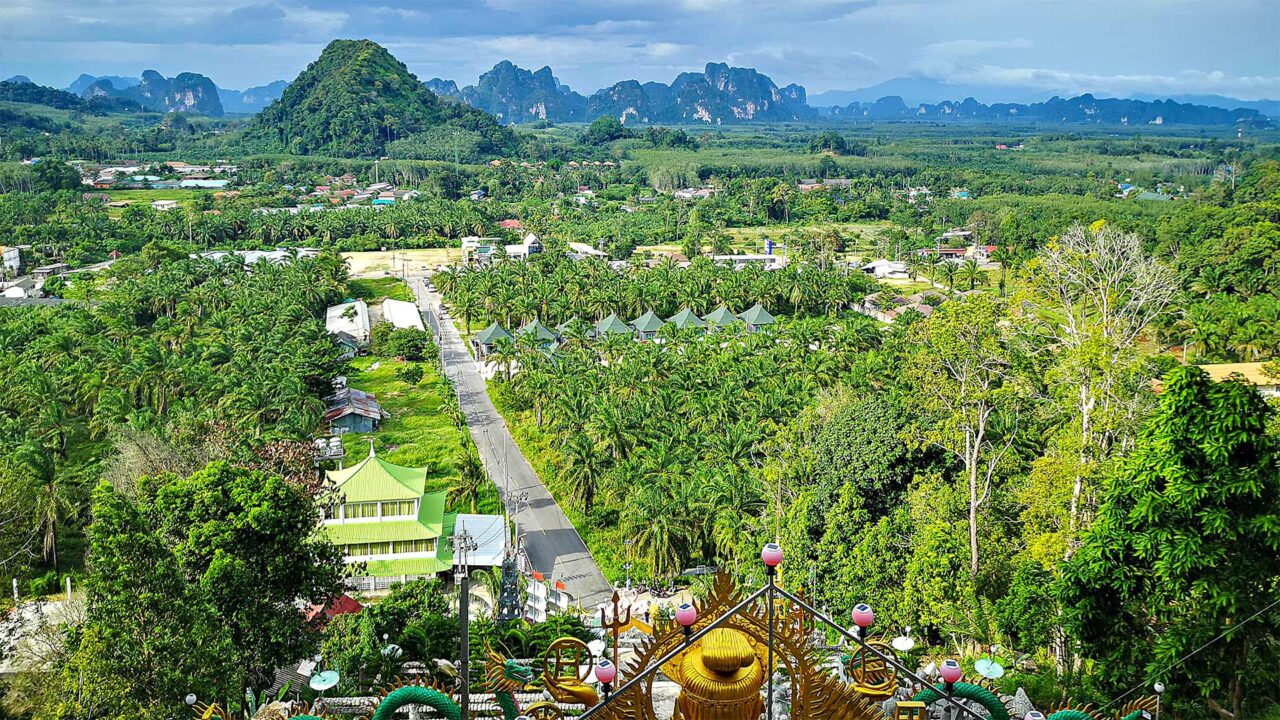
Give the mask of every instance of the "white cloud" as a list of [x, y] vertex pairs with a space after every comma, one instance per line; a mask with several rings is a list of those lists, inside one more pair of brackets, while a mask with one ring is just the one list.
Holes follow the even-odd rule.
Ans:
[[1007, 40], [989, 40], [961, 39], [932, 43], [923, 47], [922, 52], [927, 55], [955, 57], [980, 55], [994, 50], [1017, 49], [1022, 49], [1034, 47], [1032, 42], [1024, 38], [1015, 38]]
[[984, 64], [970, 64], [946, 69], [935, 68], [925, 75], [941, 80], [972, 85], [1014, 86], [1039, 88], [1049, 92], [1065, 94], [1091, 93], [1120, 96], [1137, 93], [1164, 94], [1219, 94], [1247, 100], [1280, 97], [1280, 76], [1232, 76], [1220, 71], [1184, 70], [1175, 74], [1093, 74], [1042, 68], [1008, 67]]

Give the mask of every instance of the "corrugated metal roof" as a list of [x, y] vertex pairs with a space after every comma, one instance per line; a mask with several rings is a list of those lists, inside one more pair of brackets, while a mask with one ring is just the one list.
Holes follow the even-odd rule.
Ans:
[[329, 422], [353, 413], [364, 417], [380, 420], [388, 416], [381, 408], [375, 397], [372, 393], [350, 388], [344, 388], [328, 398], [324, 421]]
[[[364, 502], [423, 498], [423, 506], [427, 505], [427, 496], [423, 496], [427, 468], [414, 468], [396, 465], [376, 456], [372, 455], [359, 463], [344, 469], [328, 471], [326, 477], [345, 498], [347, 502]], [[441, 494], [439, 511], [443, 513], [443, 491]]]
[[409, 558], [405, 559], [370, 561], [366, 562], [366, 575], [377, 577], [392, 577], [400, 575], [430, 575], [448, 571], [452, 568], [452, 561], [438, 558]]

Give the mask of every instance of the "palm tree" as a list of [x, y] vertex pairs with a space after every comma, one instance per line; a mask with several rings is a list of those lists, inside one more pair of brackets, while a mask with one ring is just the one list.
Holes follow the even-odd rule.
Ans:
[[569, 440], [562, 452], [565, 462], [561, 472], [561, 478], [568, 484], [573, 500], [581, 504], [584, 514], [590, 515], [598, 488], [605, 471], [605, 466], [591, 439], [582, 433], [576, 433]]
[[31, 509], [42, 530], [42, 556], [45, 562], [51, 563], [54, 573], [59, 575], [60, 565], [57, 544], [57, 532], [59, 520], [71, 516], [76, 507], [67, 496], [65, 489], [58, 481], [57, 465], [54, 456], [46, 448], [29, 443], [20, 447], [14, 457], [25, 467], [35, 490], [35, 501]]
[[936, 270], [936, 274], [941, 277], [942, 283], [946, 286], [949, 291], [954, 291], [954, 283], [958, 273], [959, 269], [955, 262], [948, 261], [941, 262]]
[[506, 380], [510, 382], [513, 372], [513, 366], [519, 358], [519, 353], [513, 340], [509, 338], [504, 337], [496, 339], [488, 356], [489, 360], [503, 367]]
[[456, 457], [459, 475], [458, 479], [450, 489], [452, 506], [463, 502], [469, 507], [472, 514], [477, 512], [480, 493], [486, 481], [486, 477], [476, 449], [465, 437], [457, 450]]
[[968, 288], [971, 292], [977, 284], [985, 284], [987, 279], [986, 273], [980, 266], [976, 259], [968, 258], [961, 266], [957, 274], [960, 281], [968, 283]]

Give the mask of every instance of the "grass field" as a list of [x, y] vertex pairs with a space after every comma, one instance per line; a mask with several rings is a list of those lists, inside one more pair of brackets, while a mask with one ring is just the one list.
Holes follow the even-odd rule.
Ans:
[[424, 372], [423, 380], [412, 386], [397, 377], [395, 372], [409, 363], [404, 361], [366, 356], [352, 361], [353, 368], [359, 371], [349, 377], [351, 387], [373, 393], [385, 411], [391, 415], [375, 432], [368, 434], [347, 433], [342, 437], [350, 462], [357, 462], [368, 454], [368, 439], [373, 438], [380, 456], [399, 465], [428, 468], [428, 483], [431, 489], [447, 488], [457, 476], [456, 464], [461, 435], [447, 415], [441, 410], [442, 400], [437, 390], [437, 375], [428, 363], [416, 363]]
[[364, 300], [370, 303], [379, 303], [386, 299], [392, 299], [413, 302], [415, 298], [408, 286], [400, 279], [396, 277], [352, 279], [346, 284], [351, 297]]
[[441, 265], [460, 263], [462, 259], [462, 252], [460, 248], [435, 248], [406, 250], [355, 252], [342, 253], [342, 257], [347, 261], [351, 277], [362, 278], [386, 277], [394, 271], [397, 275], [402, 269], [412, 273], [421, 273], [423, 267], [432, 268]]
[[[724, 231], [731, 237], [731, 244], [734, 250], [749, 253], [760, 253], [764, 252], [766, 238], [772, 238], [777, 243], [783, 242], [782, 237], [788, 233], [813, 234], [835, 228], [844, 238], [849, 252], [868, 252], [875, 248], [874, 238], [884, 231], [893, 227], [889, 222], [864, 222], [862, 223], [827, 223], [808, 225], [777, 225], [760, 227], [728, 228]], [[664, 254], [681, 251], [680, 246], [671, 244], [639, 245], [636, 250], [643, 253]], [[704, 247], [704, 251], [709, 251], [710, 247]]]
[[[148, 205], [152, 202], [160, 200], [175, 200], [185, 209], [190, 208], [198, 195], [210, 195], [217, 191], [210, 189], [164, 189], [152, 190], [144, 189], [142, 190], [115, 190], [106, 192], [112, 202], [126, 202], [132, 205]], [[109, 208], [108, 212], [110, 217], [117, 219], [123, 214], [123, 208]]]

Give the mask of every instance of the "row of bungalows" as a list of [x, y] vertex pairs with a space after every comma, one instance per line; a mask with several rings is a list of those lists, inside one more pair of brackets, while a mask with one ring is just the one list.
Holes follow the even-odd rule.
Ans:
[[[690, 329], [705, 331], [741, 324], [748, 332], [758, 332], [775, 323], [776, 319], [759, 302], [746, 311], [735, 314], [724, 305], [702, 317], [685, 308], [664, 321], [652, 309], [627, 323], [613, 313], [592, 325], [585, 325], [585, 338], [591, 340], [616, 336], [630, 336], [641, 342], [654, 341], [664, 326], [671, 325], [681, 330]], [[530, 333], [541, 348], [550, 349], [565, 338], [583, 330], [581, 320], [575, 319], [561, 324], [553, 331], [535, 319], [518, 329], [514, 335], [495, 322], [471, 338], [471, 343], [477, 359], [487, 357], [500, 340], [513, 341]]]

